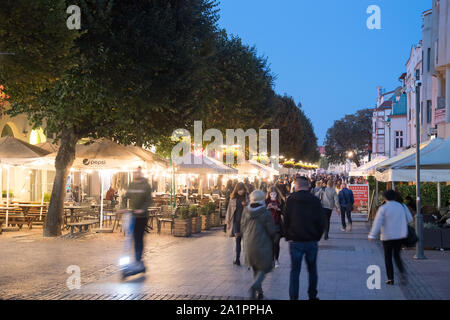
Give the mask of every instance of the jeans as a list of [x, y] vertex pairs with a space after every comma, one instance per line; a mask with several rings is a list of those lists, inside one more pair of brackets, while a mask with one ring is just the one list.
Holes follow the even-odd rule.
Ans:
[[140, 262], [141, 261], [144, 245], [143, 239], [144, 237], [145, 228], [147, 224], [148, 220], [148, 218], [144, 217], [140, 217], [135, 219], [135, 223], [133, 231], [134, 244], [135, 250], [135, 256], [136, 262]]
[[266, 273], [262, 271], [258, 270], [257, 271], [254, 267], [253, 270], [253, 276], [254, 282], [252, 286], [250, 287], [252, 288], [258, 292], [261, 293], [263, 293], [262, 288], [262, 283], [266, 275]]
[[352, 225], [351, 212], [351, 208], [342, 207], [341, 205], [341, 218], [342, 226], [345, 230], [346, 226], [345, 216], [347, 216], [348, 223], [351, 225]]
[[240, 236], [236, 236], [235, 239], [235, 259], [236, 261], [240, 260], [241, 248], [241, 241], [242, 237]]
[[317, 294], [318, 275], [317, 272], [317, 263], [318, 245], [316, 241], [311, 241], [307, 242], [289, 242], [289, 247], [291, 258], [291, 266], [289, 290], [290, 300], [298, 300], [299, 296], [299, 278], [301, 269], [301, 265], [304, 254], [305, 256], [309, 277], [309, 283], [308, 294], [310, 299], [316, 298]]
[[329, 230], [330, 226], [330, 221], [332, 213], [332, 209], [327, 209], [325, 208], [323, 209], [325, 214], [326, 214], [327, 220], [325, 227], [325, 235], [328, 239]]
[[393, 265], [392, 258], [394, 258], [396, 264], [400, 272], [400, 273], [404, 273], [403, 265], [400, 254], [401, 250], [402, 243], [405, 239], [400, 239], [396, 240], [391, 240], [383, 241], [384, 252], [385, 258], [385, 263], [387, 274], [388, 280], [394, 280], [394, 270]]

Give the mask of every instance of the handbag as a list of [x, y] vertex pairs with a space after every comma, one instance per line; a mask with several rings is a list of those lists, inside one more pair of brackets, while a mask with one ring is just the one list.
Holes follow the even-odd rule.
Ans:
[[[404, 209], [405, 214], [405, 218], [407, 225], [407, 238], [405, 238], [404, 245], [407, 247], [414, 247], [416, 244], [418, 240], [418, 238], [415, 229], [411, 226], [409, 225], [407, 221], [406, 210], [405, 211]], [[403, 206], [405, 205], [403, 204], [402, 204]], [[405, 209], [405, 207], [403, 208]]]

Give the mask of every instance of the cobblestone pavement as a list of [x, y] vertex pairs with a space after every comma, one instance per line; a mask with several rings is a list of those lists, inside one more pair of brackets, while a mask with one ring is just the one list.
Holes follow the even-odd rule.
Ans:
[[[67, 246], [58, 245], [62, 240], [54, 240], [42, 245], [46, 249], [33, 250], [36, 254], [32, 259], [36, 264], [25, 271], [41, 270], [42, 280], [42, 290], [33, 285], [33, 290], [23, 290], [23, 284], [28, 278], [17, 278], [21, 272], [12, 275], [15, 279], [4, 288], [4, 272], [0, 277], [0, 297], [7, 298], [32, 299], [103, 300], [134, 300], [138, 299], [161, 300], [182, 299], [189, 300], [237, 300], [246, 299], [248, 289], [251, 284], [251, 272], [244, 266], [237, 267], [232, 264], [233, 240], [225, 237], [222, 229], [218, 228], [189, 238], [177, 238], [161, 235], [151, 235], [147, 237], [144, 259], [147, 269], [145, 276], [137, 276], [125, 282], [121, 282], [119, 269], [116, 264], [121, 252], [123, 237], [103, 235], [99, 235], [81, 240], [67, 240]], [[321, 299], [367, 300], [436, 299], [441, 298], [416, 272], [407, 260], [407, 268], [411, 273], [408, 286], [386, 286], [383, 254], [380, 245], [367, 242], [367, 225], [363, 222], [354, 222], [353, 232], [341, 232], [338, 216], [334, 213], [331, 227], [330, 240], [320, 242], [318, 261], [319, 281], [318, 291]], [[266, 277], [263, 287], [267, 299], [288, 299], [290, 260], [287, 243], [282, 238], [280, 260], [281, 267], [276, 269]], [[65, 283], [69, 275], [65, 273], [66, 266], [78, 263], [81, 269], [82, 289], [68, 290]], [[381, 270], [381, 289], [368, 290], [366, 283], [369, 276], [366, 271], [369, 265], [378, 265]], [[300, 280], [300, 299], [307, 299], [307, 269], [303, 262]], [[45, 262], [56, 254], [57, 259], [53, 258], [52, 262]], [[59, 270], [58, 277], [54, 276], [55, 270]], [[17, 243], [9, 249], [13, 252]], [[27, 255], [18, 257], [30, 259]], [[17, 290], [10, 289], [15, 285]]]

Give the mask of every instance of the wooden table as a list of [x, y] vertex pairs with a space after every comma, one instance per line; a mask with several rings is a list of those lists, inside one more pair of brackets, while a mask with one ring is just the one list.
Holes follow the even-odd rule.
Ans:
[[84, 206], [64, 206], [64, 210], [65, 209], [71, 210], [70, 211], [71, 220], [70, 223], [74, 223], [73, 216], [74, 218], [74, 211], [78, 209], [86, 209], [90, 207]]
[[31, 208], [37, 208], [42, 209], [47, 206], [46, 205], [36, 204], [18, 204], [17, 206], [21, 208], [24, 215], [27, 215], [29, 212]]

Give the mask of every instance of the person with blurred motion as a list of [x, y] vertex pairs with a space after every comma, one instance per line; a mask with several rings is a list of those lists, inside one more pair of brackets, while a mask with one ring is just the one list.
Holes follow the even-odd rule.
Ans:
[[330, 179], [327, 184], [326, 188], [319, 191], [316, 195], [320, 200], [325, 214], [327, 219], [327, 222], [325, 228], [324, 239], [328, 241], [329, 237], [330, 221], [333, 209], [335, 209], [338, 213], [340, 212], [338, 195], [334, 187], [334, 182]]
[[280, 241], [283, 234], [283, 224], [285, 205], [285, 201], [283, 196], [276, 186], [271, 186], [267, 194], [265, 204], [266, 202], [267, 209], [271, 212], [274, 222], [275, 230], [275, 234], [273, 248], [273, 254], [275, 262], [275, 268], [278, 268], [279, 266]]
[[236, 184], [236, 185], [231, 195], [226, 215], [226, 224], [227, 236], [235, 238], [235, 242], [234, 251], [235, 256], [233, 262], [236, 265], [240, 266], [241, 240], [241, 230], [240, 230], [242, 214], [244, 209], [248, 204], [248, 191], [244, 183], [240, 182]]
[[148, 209], [152, 204], [151, 188], [147, 180], [142, 173], [141, 167], [139, 167], [135, 173], [135, 178], [129, 185], [122, 199], [122, 212], [126, 211], [128, 207], [132, 211], [132, 215], [134, 220], [133, 239], [134, 243], [135, 257], [136, 264], [143, 267], [142, 256], [144, 245], [144, 234], [149, 216]]
[[286, 241], [289, 241], [289, 247], [291, 258], [291, 266], [289, 290], [290, 300], [298, 300], [299, 296], [299, 278], [303, 256], [305, 256], [309, 277], [309, 283], [308, 294], [310, 300], [318, 300], [317, 295], [317, 285], [318, 281], [317, 266], [318, 244], [325, 230], [326, 219], [319, 199], [310, 193], [310, 183], [308, 178], [304, 177], [298, 177], [295, 181], [295, 191], [287, 200], [285, 218], [285, 235]]
[[[341, 222], [342, 224], [341, 231], [345, 232], [346, 230], [351, 231], [352, 229], [352, 222], [351, 213], [353, 209], [354, 200], [354, 196], [352, 191], [351, 190], [347, 188], [347, 183], [343, 182], [341, 186], [342, 186], [342, 189], [340, 190], [338, 195], [341, 215]], [[348, 230], [347, 227], [346, 221], [345, 219], [347, 216], [348, 224]]]
[[274, 265], [273, 254], [273, 243], [276, 231], [272, 215], [266, 208], [265, 201], [265, 193], [260, 190], [255, 190], [250, 195], [250, 204], [244, 209], [241, 224], [241, 228], [243, 241], [245, 264], [252, 269], [254, 282], [249, 290], [250, 298], [259, 300], [263, 299], [262, 283], [267, 273], [272, 270]]
[[411, 214], [407, 206], [397, 201], [398, 197], [395, 191], [391, 190], [387, 190], [384, 194], [385, 202], [378, 210], [371, 230], [368, 236], [369, 241], [374, 241], [381, 232], [380, 239], [383, 244], [385, 259], [385, 263], [387, 275], [387, 279], [386, 284], [390, 285], [394, 285], [394, 269], [392, 259], [393, 257], [400, 273], [401, 283], [406, 284], [406, 276], [401, 257], [401, 247], [408, 235], [408, 225], [413, 219]]

